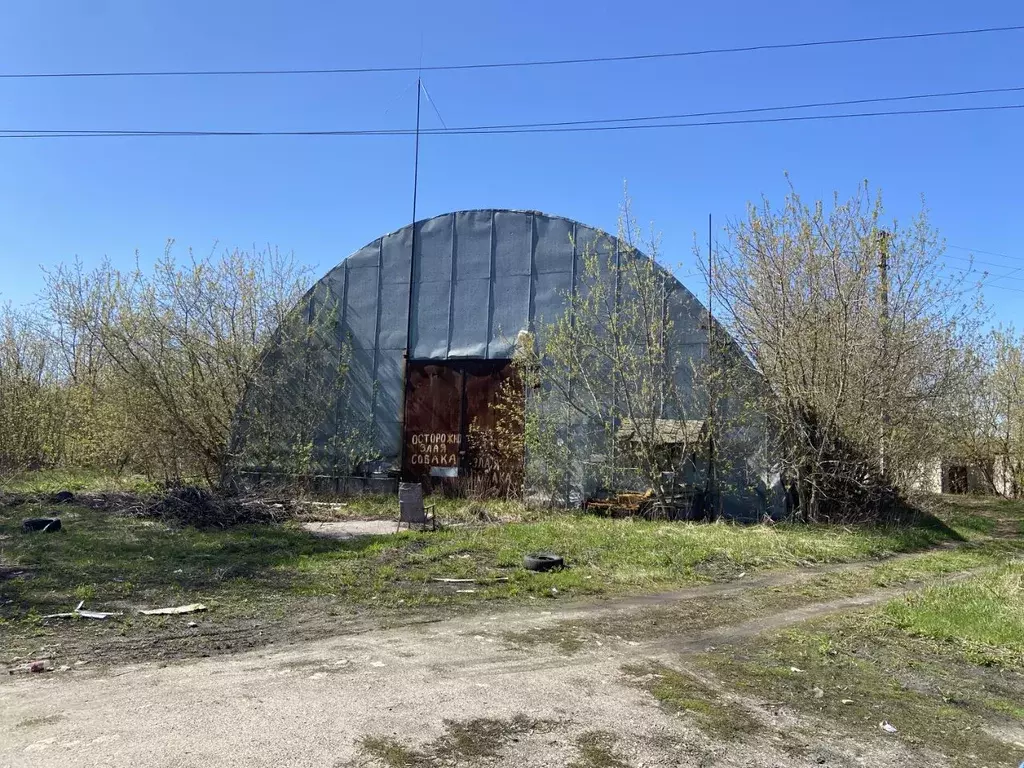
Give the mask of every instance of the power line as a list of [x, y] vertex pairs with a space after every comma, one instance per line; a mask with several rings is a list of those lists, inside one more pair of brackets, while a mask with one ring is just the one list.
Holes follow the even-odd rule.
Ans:
[[459, 130], [485, 131], [493, 129], [538, 128], [616, 123], [646, 122], [660, 120], [670, 120], [796, 110], [915, 100], [1019, 92], [1024, 91], [1024, 86], [1012, 86], [1007, 87], [879, 97], [823, 102], [812, 102], [779, 106], [750, 108], [622, 118], [600, 118], [566, 121], [475, 126], [460, 128]]
[[953, 113], [1012, 110], [1024, 108], [1024, 104], [959, 107], [845, 113], [824, 115], [802, 115], [777, 117], [678, 123], [638, 124], [539, 128], [480, 130], [466, 132], [477, 135], [526, 133], [597, 132], [609, 131], [737, 125], [779, 123], [873, 117]]
[[[424, 84], [423, 90], [428, 102], [433, 107], [445, 131], [456, 130], [469, 132], [526, 128], [541, 128], [618, 123], [634, 123], [721, 116], [790, 111], [818, 108], [824, 108], [939, 98], [1024, 92], [1024, 86], [1017, 86], [877, 97], [821, 102], [809, 102], [785, 105], [724, 110], [616, 118], [596, 118], [580, 120], [463, 126], [450, 129], [439, 113]], [[92, 129], [43, 130], [21, 129], [0, 129], [0, 133], [38, 133], [42, 134], [85, 133], [127, 133], [136, 134], [149, 133], [152, 131]], [[430, 133], [439, 129], [422, 129], [420, 133]], [[392, 129], [396, 134], [406, 129]]]
[[1003, 290], [1007, 291], [1020, 292], [1024, 293], [1024, 288], [1020, 288], [1012, 286], [1000, 285], [990, 285], [986, 284], [986, 285], [980, 287], [987, 288], [992, 288], [998, 290]]
[[[1016, 275], [1024, 269], [1024, 265], [1012, 269], [1006, 273], [994, 273], [986, 271], [982, 272], [981, 278], [971, 287], [956, 294], [958, 296], [973, 291], [991, 287], [1002, 290], [1024, 291], [1024, 289], [994, 284], [1000, 280], [1022, 280], [1023, 278]], [[965, 272], [961, 282], [966, 278], [969, 272]], [[1005, 267], [1010, 265], [1000, 265]]]
[[[990, 266], [1004, 268], [1013, 266], [1010, 264], [974, 259], [969, 257], [954, 255], [956, 254], [944, 254], [944, 258], [949, 259], [953, 259], [964, 262], [969, 262], [970, 264]], [[1015, 257], [1005, 257], [1012, 259]]]
[[1020, 257], [1011, 256], [1006, 254], [965, 247], [964, 246], [952, 245], [947, 244], [947, 247], [972, 253], [979, 253], [987, 255], [1010, 259], [1019, 259]]
[[1023, 267], [1018, 267], [1005, 274], [997, 275], [989, 274], [980, 281], [978, 285], [979, 288], [987, 287], [1008, 288], [1005, 286], [998, 286], [994, 285], [994, 281], [1001, 279], [1013, 279], [1014, 275], [1024, 269], [1024, 265]]
[[1024, 30], [1024, 25], [1001, 26], [943, 31], [818, 40], [788, 43], [775, 43], [669, 52], [610, 56], [425, 66], [400, 66], [331, 68], [137, 71], [47, 72], [21, 73], [0, 73], [1, 79], [101, 78], [241, 76], [363, 74], [481, 70], [626, 62], [809, 48], [842, 45], [943, 38]]
[[[521, 128], [497, 126], [485, 130], [473, 128], [432, 129], [421, 130], [420, 134], [439, 136], [601, 132], [627, 130], [684, 128], [783, 123], [878, 117], [1003, 111], [1024, 109], [1024, 104], [999, 105], [845, 113], [822, 115], [803, 115], [763, 118], [672, 123], [548, 127], [544, 128]], [[399, 136], [415, 135], [413, 129], [296, 130], [172, 130], [164, 131], [150, 130], [40, 130], [9, 129], [0, 131], [0, 138], [112, 138], [135, 137], [283, 137]]]

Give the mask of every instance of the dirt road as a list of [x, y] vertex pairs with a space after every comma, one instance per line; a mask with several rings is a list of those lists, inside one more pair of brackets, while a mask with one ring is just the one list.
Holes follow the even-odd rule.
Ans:
[[892, 744], [884, 749], [849, 742], [763, 702], [736, 700], [763, 727], [725, 739], [712, 737], [685, 715], [664, 710], [624, 667], [657, 658], [685, 672], [687, 655], [713, 645], [741, 642], [752, 633], [890, 597], [882, 592], [781, 611], [704, 630], [691, 627], [636, 640], [594, 635], [569, 655], [555, 643], [523, 644], [508, 637], [554, 638], [567, 623], [596, 617], [620, 621], [656, 606], [710, 598], [727, 602], [743, 591], [800, 578], [790, 575], [589, 607], [539, 603], [526, 609], [385, 630], [196, 661], [93, 670], [88, 665], [61, 672], [15, 675], [0, 684], [0, 766], [317, 766], [400, 766], [459, 765], [617, 767], [626, 766], [923, 766], [931, 763]]

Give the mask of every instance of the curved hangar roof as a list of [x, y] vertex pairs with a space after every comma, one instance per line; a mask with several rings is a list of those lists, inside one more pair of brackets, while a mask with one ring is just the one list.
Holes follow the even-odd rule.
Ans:
[[[344, 409], [371, 416], [379, 448], [385, 458], [399, 454], [407, 335], [411, 330], [410, 360], [507, 359], [518, 333], [559, 317], [565, 309], [565, 295], [574, 287], [585, 247], [617, 252], [616, 238], [570, 219], [529, 211], [499, 210], [471, 210], [444, 214], [416, 223], [415, 251], [412, 255], [412, 224], [369, 243], [342, 262], [317, 283], [306, 298], [328, 292], [338, 303], [337, 341], [351, 339], [350, 398]], [[706, 309], [673, 277], [675, 288], [668, 301], [678, 345], [690, 348], [690, 357], [704, 353]], [[323, 436], [329, 436], [335, 415], [325, 413]], [[413, 259], [411, 301], [410, 296], [410, 255]]]

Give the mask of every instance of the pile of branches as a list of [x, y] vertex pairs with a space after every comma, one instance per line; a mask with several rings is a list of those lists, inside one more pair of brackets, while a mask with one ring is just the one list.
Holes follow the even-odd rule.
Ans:
[[[146, 496], [125, 492], [78, 492], [73, 497], [73, 503], [77, 506], [106, 512], [123, 517], [160, 520], [170, 524], [200, 528], [228, 528], [239, 525], [280, 523], [295, 516], [299, 510], [298, 503], [290, 499], [274, 500], [264, 497], [241, 495], [218, 495], [203, 487], [186, 486], [171, 489], [161, 496]], [[72, 503], [72, 499], [61, 499], [59, 494], [14, 494], [0, 492], [0, 507], [16, 507], [28, 504], [57, 504]]]
[[155, 518], [168, 523], [203, 528], [227, 528], [239, 525], [280, 523], [292, 516], [293, 512], [288, 502], [273, 502], [263, 498], [240, 496], [218, 496], [203, 488], [190, 486], [173, 489], [157, 500], [120, 509], [122, 515], [134, 517]]

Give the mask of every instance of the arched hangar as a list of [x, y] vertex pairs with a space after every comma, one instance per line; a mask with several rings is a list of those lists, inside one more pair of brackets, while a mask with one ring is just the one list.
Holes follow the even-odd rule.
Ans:
[[[371, 456], [407, 479], [471, 475], [474, 464], [465, 440], [470, 424], [494, 420], [494, 398], [501, 383], [512, 374], [510, 363], [517, 337], [564, 314], [567, 294], [577, 287], [584, 247], [603, 249], [615, 259], [621, 247], [614, 236], [575, 221], [533, 211], [487, 209], [448, 213], [415, 223], [374, 240], [338, 264], [313, 287], [267, 349], [241, 409], [232, 442], [238, 469], [247, 472], [285, 471], [298, 456], [302, 471], [336, 477], [354, 473], [357, 460]], [[666, 303], [682, 362], [697, 361], [708, 354], [708, 311], [694, 295], [666, 272], [672, 287]], [[738, 476], [723, 506], [737, 516], [758, 516], [767, 504], [762, 452], [730, 462]], [[676, 373], [679, 388], [692, 387], [693, 367], [684, 363]]]

